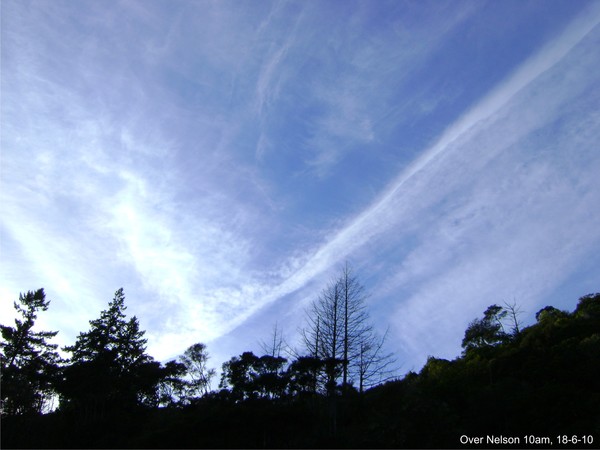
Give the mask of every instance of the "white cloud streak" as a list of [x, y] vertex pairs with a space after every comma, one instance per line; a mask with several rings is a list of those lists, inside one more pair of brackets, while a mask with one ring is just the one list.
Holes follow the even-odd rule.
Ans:
[[509, 103], [512, 98], [534, 80], [557, 63], [600, 22], [600, 12], [598, 8], [584, 14], [570, 25], [566, 31], [557, 39], [532, 58], [527, 61], [511, 76], [477, 105], [469, 111], [448, 128], [439, 139], [395, 179], [382, 195], [323, 246], [316, 253], [306, 265], [310, 267], [325, 267], [345, 256], [390, 225], [388, 216], [397, 214], [391, 207], [396, 198], [403, 195], [402, 190], [411, 179], [428, 167], [444, 152], [452, 150], [459, 151], [461, 146], [453, 144], [487, 121], [486, 127], [491, 126], [490, 120], [495, 120], [493, 116]]
[[[512, 215], [512, 220], [498, 229], [494, 224], [503, 222], [507, 215], [506, 208], [513, 208], [524, 199], [518, 192], [509, 195], [486, 188], [494, 185], [494, 177], [506, 176], [499, 168], [477, 182], [481, 190], [460, 209], [417, 232], [410, 220], [423, 219], [424, 210], [458, 188], [464, 191], [467, 180], [477, 180], [479, 167], [488, 172], [487, 165], [508, 149], [512, 148], [532, 131], [554, 120], [571, 98], [592, 81], [584, 75], [583, 86], [563, 83], [545, 99], [544, 93], [528, 88], [559, 63], [589, 34], [600, 21], [599, 10], [594, 8], [573, 21], [560, 36], [524, 63], [508, 78], [446, 130], [440, 138], [394, 180], [381, 196], [305, 260], [301, 267], [263, 298], [263, 305], [298, 290], [351, 255], [364, 252], [368, 241], [378, 240], [382, 246], [392, 230], [405, 227], [425, 241], [400, 267], [401, 273], [389, 281], [388, 291], [406, 284], [410, 279], [417, 287], [419, 276], [423, 277], [421, 287], [398, 310], [396, 316], [397, 338], [406, 345], [405, 351], [413, 361], [432, 353], [452, 356], [460, 339], [455, 337], [465, 326], [465, 315], [477, 315], [486, 293], [505, 294], [508, 290], [530, 306], [570, 273], [571, 268], [585, 252], [585, 239], [597, 240], [599, 236], [589, 229], [583, 211], [599, 197], [596, 191], [583, 198], [577, 198], [569, 186], [557, 187], [557, 199], [542, 198], [543, 203], [539, 208], [542, 220], [528, 217], [537, 207], [528, 204]], [[537, 184], [561, 175], [539, 169], [537, 173], [522, 172], [515, 188], [539, 197]], [[560, 206], [571, 204], [580, 205], [573, 215], [549, 225], [543, 221], [554, 221], [562, 215], [551, 204], [560, 199]], [[524, 276], [523, 267], [535, 267], [537, 272]], [[557, 239], [560, 244], [549, 247], [545, 239]], [[483, 210], [500, 201], [492, 214]], [[456, 171], [463, 171], [465, 180], [456, 179]], [[483, 249], [478, 249], [478, 239], [485, 242]], [[435, 323], [438, 331], [424, 339], [433, 329]], [[439, 342], [447, 342], [446, 348], [439, 348]], [[471, 164], [470, 169], [461, 168], [461, 164]], [[598, 123], [592, 121], [592, 128], [598, 130]], [[586, 67], [575, 69], [585, 74]], [[454, 265], [453, 269], [445, 270], [447, 264]], [[456, 220], [465, 222], [455, 227]], [[491, 225], [492, 233], [484, 231]], [[507, 238], [513, 244], [506, 246]], [[539, 263], [548, 258], [548, 264]], [[503, 276], [494, 276], [499, 270]], [[426, 238], [428, 232], [436, 233]], [[449, 334], [456, 339], [448, 340]]]

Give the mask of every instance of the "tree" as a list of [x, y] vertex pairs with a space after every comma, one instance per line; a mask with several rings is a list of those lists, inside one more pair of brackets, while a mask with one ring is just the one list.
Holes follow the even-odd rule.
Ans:
[[185, 396], [188, 400], [192, 398], [201, 396], [209, 392], [211, 379], [215, 376], [215, 369], [208, 369], [207, 364], [209, 357], [205, 344], [201, 343], [196, 343], [188, 348], [180, 358], [181, 363], [183, 364], [191, 380], [186, 383]]
[[288, 386], [288, 376], [284, 369], [287, 359], [280, 356], [264, 355], [258, 359], [257, 363], [254, 367], [258, 375], [255, 382], [258, 390], [263, 398], [271, 398], [269, 399], [281, 398], [284, 394]]
[[388, 333], [388, 329], [381, 339], [374, 333], [365, 333], [360, 340], [358, 357], [356, 359], [356, 366], [358, 378], [358, 389], [361, 394], [364, 390], [381, 383], [388, 381], [393, 378], [396, 371], [394, 365], [396, 361], [392, 353], [386, 352], [384, 348]]
[[181, 399], [186, 397], [187, 393], [186, 389], [188, 384], [183, 378], [187, 372], [186, 366], [180, 362], [174, 361], [170, 361], [165, 364], [161, 378], [156, 391], [157, 404], [163, 406], [177, 406], [181, 404]]
[[287, 360], [282, 357], [276, 357], [269, 355], [264, 355], [259, 357], [250, 352], [245, 352], [238, 357], [234, 357], [223, 364], [222, 378], [220, 384], [221, 388], [231, 387], [232, 395], [238, 400], [242, 400], [260, 398], [268, 398], [272, 399], [281, 397], [285, 391], [288, 384], [288, 379], [287, 374], [283, 372], [283, 367]]
[[370, 380], [381, 375], [393, 361], [392, 355], [383, 353], [384, 340], [378, 339], [370, 322], [365, 303], [366, 296], [362, 285], [347, 263], [338, 277], [331, 281], [307, 311], [307, 326], [302, 332], [304, 346], [311, 357], [320, 359], [324, 362], [325, 380], [320, 384], [328, 386], [330, 395], [337, 384], [337, 380], [341, 377], [341, 384], [345, 389], [355, 381], [365, 387], [367, 374]]
[[522, 322], [519, 317], [523, 312], [514, 300], [513, 303], [504, 302], [504, 306], [503, 308], [506, 312], [506, 317], [509, 322], [511, 326], [511, 337], [516, 338], [521, 332], [522, 326]]
[[240, 400], [253, 397], [255, 392], [253, 384], [254, 380], [254, 375], [252, 371], [252, 366], [254, 365], [257, 358], [252, 352], [245, 352], [238, 357], [233, 357], [222, 365], [222, 373], [219, 387], [225, 389], [230, 387], [235, 398]]
[[54, 386], [59, 369], [60, 357], [56, 351], [57, 345], [47, 341], [57, 335], [58, 331], [33, 331], [38, 312], [47, 310], [51, 300], [46, 300], [44, 290], [39, 288], [36, 292], [28, 291], [26, 295], [20, 294], [18, 302], [14, 302], [14, 307], [22, 318], [15, 320], [15, 327], [0, 325], [2, 340], [0, 347], [2, 351], [1, 370], [2, 414], [11, 414], [42, 413], [49, 407], [49, 403], [55, 395]]
[[579, 299], [578, 304], [574, 313], [575, 317], [590, 318], [600, 318], [600, 293], [595, 293], [593, 294], [589, 294], [584, 296]]
[[504, 331], [504, 327], [502, 321], [507, 315], [507, 311], [499, 305], [494, 304], [487, 308], [482, 319], [476, 319], [471, 322], [466, 329], [464, 338], [462, 342], [462, 346], [466, 352], [473, 349], [491, 347], [507, 342], [510, 336]]
[[310, 394], [314, 395], [317, 393], [318, 381], [318, 374], [323, 370], [324, 364], [321, 359], [311, 356], [301, 356], [290, 364], [287, 370], [289, 385], [289, 392], [293, 395], [301, 395]]
[[301, 331], [305, 346], [310, 355], [328, 363], [323, 365], [326, 378], [322, 382], [326, 387], [328, 393], [332, 395], [340, 372], [338, 366], [342, 364], [341, 356], [343, 352], [342, 302], [340, 292], [342, 290], [338, 279], [331, 282], [321, 293], [317, 300], [313, 302], [307, 313], [308, 327]]
[[536, 320], [540, 323], [550, 323], [555, 322], [561, 320], [567, 319], [570, 315], [568, 312], [560, 310], [552, 306], [546, 306], [538, 311], [535, 315]]
[[280, 357], [283, 349], [288, 347], [286, 346], [282, 330], [279, 327], [277, 321], [273, 327], [270, 339], [267, 341], [261, 341], [260, 346], [265, 355], [270, 355], [274, 357]]
[[64, 350], [72, 354], [61, 385], [61, 407], [87, 410], [94, 414], [104, 414], [108, 408], [125, 408], [148, 403], [155, 403], [156, 393], [161, 379], [167, 375], [146, 351], [145, 331], [140, 330], [139, 321], [135, 316], [128, 320], [125, 319], [125, 297], [122, 287], [116, 293], [107, 310], [102, 311], [99, 318], [91, 321], [89, 331], [80, 333], [74, 345], [65, 347]]
[[137, 394], [137, 404], [154, 408], [161, 406], [180, 406], [181, 400], [185, 395], [187, 383], [182, 377], [186, 375], [186, 367], [182, 364], [176, 361], [172, 360], [163, 365], [155, 361], [151, 361], [139, 367], [136, 376], [138, 393]]
[[343, 347], [342, 359], [343, 363], [342, 372], [342, 385], [347, 387], [349, 380], [349, 373], [351, 362], [358, 369], [360, 378], [360, 370], [357, 364], [364, 353], [366, 343], [372, 340], [373, 328], [369, 323], [369, 319], [364, 302], [365, 298], [364, 289], [346, 262], [339, 279], [343, 315], [342, 317], [343, 339]]

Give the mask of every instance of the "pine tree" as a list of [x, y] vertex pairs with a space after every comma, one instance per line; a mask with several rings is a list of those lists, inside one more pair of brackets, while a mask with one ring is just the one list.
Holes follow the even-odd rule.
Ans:
[[59, 369], [60, 357], [56, 351], [57, 345], [47, 341], [57, 335], [58, 331], [33, 331], [38, 311], [47, 311], [50, 301], [46, 300], [44, 290], [40, 289], [34, 292], [30, 291], [25, 295], [20, 294], [18, 302], [14, 302], [14, 307], [22, 318], [15, 320], [15, 327], [0, 325], [2, 340], [0, 347], [2, 349], [1, 370], [2, 413], [7, 415], [45, 412], [49, 408], [54, 397], [54, 385]]
[[99, 318], [91, 321], [89, 331], [80, 333], [74, 345], [65, 347], [64, 350], [72, 354], [65, 375], [61, 390], [61, 407], [87, 410], [92, 414], [103, 414], [109, 409], [129, 407], [147, 402], [155, 403], [158, 396], [158, 385], [163, 374], [159, 363], [146, 353], [145, 331], [140, 330], [138, 319], [134, 316], [127, 321], [125, 313], [125, 297], [122, 287], [116, 293], [107, 310], [102, 311]]

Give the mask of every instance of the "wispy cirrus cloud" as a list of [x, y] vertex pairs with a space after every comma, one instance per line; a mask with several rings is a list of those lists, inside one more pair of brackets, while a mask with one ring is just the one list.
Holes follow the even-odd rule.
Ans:
[[[358, 246], [374, 234], [381, 232], [381, 226], [385, 227], [391, 225], [387, 220], [380, 220], [391, 214], [396, 216], [399, 210], [394, 210], [392, 202], [402, 195], [402, 190], [411, 179], [425, 169], [430, 167], [436, 158], [446, 151], [452, 150], [457, 151], [463, 147], [456, 142], [480, 131], [483, 124], [487, 129], [495, 119], [509, 113], [501, 110], [515, 95], [547, 70], [556, 64], [600, 22], [599, 14], [595, 12], [579, 19], [567, 29], [563, 35], [521, 66], [517, 71], [478, 104], [449, 127], [440, 138], [393, 181], [380, 197], [376, 200], [320, 250], [319, 254], [338, 253], [341, 248], [348, 248], [349, 243], [354, 246]], [[528, 119], [524, 124], [521, 118], [511, 129], [512, 133], [506, 137], [510, 143], [540, 125], [544, 118], [549, 121], [549, 111], [558, 114], [557, 108], [561, 101], [564, 102], [582, 86], [568, 86], [553, 98], [544, 100], [544, 106], [552, 106], [552, 108], [531, 109], [535, 114], [527, 114]], [[487, 158], [492, 153], [487, 151]], [[589, 83], [594, 80], [585, 80]]]
[[[510, 76], [447, 129], [437, 141], [402, 172], [377, 199], [305, 258], [302, 264], [277, 290], [280, 297], [308, 285], [348, 257], [358, 258], [367, 268], [389, 242], [396, 242], [400, 235], [409, 245], [400, 249], [398, 265], [384, 268], [392, 273], [375, 292], [377, 296], [400, 302], [398, 291], [407, 297], [395, 308], [394, 333], [411, 361], [422, 360], [428, 354], [454, 355], [467, 317], [477, 316], [487, 304], [517, 297], [527, 307], [532, 307], [564, 280], [597, 243], [600, 237], [589, 215], [600, 194], [592, 185], [599, 161], [592, 156], [598, 132], [597, 114], [593, 114], [594, 98], [583, 101], [597, 81], [591, 66], [595, 64], [591, 54], [597, 36], [594, 31], [600, 17], [593, 9], [580, 16], [556, 39], [526, 61]], [[585, 169], [574, 163], [572, 172], [562, 173], [576, 130], [588, 130], [579, 138], [580, 158], [594, 160]], [[551, 137], [531, 137], [540, 130], [559, 134]], [[303, 303], [311, 297], [301, 292], [296, 298]], [[554, 127], [558, 118], [565, 123], [558, 132]], [[566, 108], [575, 101], [578, 109], [566, 113]], [[579, 177], [579, 183], [573, 183], [573, 176]]]
[[[3, 135], [3, 150], [11, 153], [3, 156], [3, 235], [20, 250], [13, 262], [24, 267], [35, 267], [38, 274], [29, 282], [52, 287], [62, 293], [57, 316], [65, 313], [65, 306], [79, 317], [88, 316], [103, 305], [110, 293], [120, 285], [144, 288], [156, 299], [147, 305], [148, 321], [156, 320], [159, 327], [165, 309], [151, 309], [165, 299], [174, 315], [181, 317], [185, 303], [205, 294], [204, 289], [213, 289], [224, 271], [237, 276], [236, 264], [243, 260], [244, 242], [220, 222], [220, 213], [214, 209], [217, 201], [209, 198], [197, 203], [176, 200], [178, 169], [174, 163], [178, 141], [168, 138], [160, 121], [172, 108], [158, 109], [162, 96], [155, 103], [145, 98], [149, 91], [161, 92], [152, 84], [152, 76], [137, 77], [130, 70], [110, 72], [112, 63], [103, 63], [107, 50], [85, 35], [66, 36], [66, 45], [56, 43], [57, 35], [54, 29], [45, 25], [42, 13], [26, 26], [34, 27], [41, 39], [29, 42], [16, 32], [9, 38], [11, 51], [9, 59], [17, 71], [3, 79], [3, 89], [11, 88], [3, 100], [3, 111], [11, 133]], [[199, 310], [198, 330], [209, 337], [219, 332], [214, 322], [221, 318], [210, 304]], [[39, 56], [48, 46], [60, 51], [53, 55], [69, 66], [61, 67]], [[47, 11], [53, 21], [69, 21], [69, 13], [57, 7]], [[65, 328], [68, 339], [86, 319], [71, 321]], [[96, 17], [100, 28], [116, 18], [107, 12]], [[200, 212], [205, 218], [194, 218], [194, 206], [214, 208]], [[127, 54], [127, 49], [115, 51], [115, 63]], [[72, 85], [65, 84], [64, 76], [75, 81]], [[106, 285], [109, 278], [116, 286]], [[99, 294], [99, 285], [107, 292]], [[22, 11], [14, 10], [14, 18]]]
[[[349, 26], [330, 30], [326, 45], [320, 47], [318, 51], [323, 53], [323, 67], [316, 68], [320, 75], [311, 86], [311, 99], [318, 99], [319, 113], [312, 119], [310, 135], [305, 144], [309, 155], [305, 161], [318, 177], [326, 177], [342, 159], [355, 152], [369, 152], [377, 144], [388, 138], [389, 129], [382, 124], [391, 114], [406, 119], [424, 112], [414, 108], [406, 109], [414, 98], [411, 93], [399, 101], [391, 102], [400, 92], [409, 91], [412, 73], [417, 72], [427, 64], [439, 50], [445, 38], [459, 27], [463, 21], [477, 10], [476, 5], [461, 4], [457, 7], [448, 8], [446, 16], [434, 14], [415, 21], [402, 20], [402, 14], [397, 17], [377, 17], [377, 27], [371, 27], [376, 18], [363, 7], [347, 11]], [[397, 8], [409, 17], [410, 4], [402, 4]], [[402, 109], [406, 115], [398, 115]], [[400, 125], [397, 120], [394, 126]]]
[[[598, 246], [589, 210], [599, 195], [591, 180], [598, 163], [593, 151], [599, 120], [592, 112], [598, 15], [594, 5], [533, 56], [501, 65], [502, 83], [487, 75], [481, 84], [472, 85], [453, 75], [452, 54], [461, 63], [471, 56], [461, 50], [484, 8], [472, 3], [424, 5], [401, 3], [392, 8], [355, 3], [342, 10], [335, 4], [262, 3], [248, 7], [221, 2], [164, 4], [139, 2], [115, 3], [115, 9], [88, 3], [57, 2], [29, 9], [8, 0], [2, 10], [13, 19], [3, 30], [2, 222], [3, 248], [12, 260], [11, 268], [2, 267], [2, 280], [11, 292], [44, 285], [55, 299], [48, 323], [61, 324], [63, 344], [69, 343], [120, 286], [125, 286], [131, 313], [139, 315], [150, 336], [150, 352], [160, 359], [175, 356], [195, 341], [210, 340], [223, 358], [222, 341], [246, 344], [271, 325], [273, 308], [287, 316], [293, 329], [300, 324], [302, 306], [345, 258], [357, 261], [361, 272], [376, 284], [371, 301], [376, 317], [392, 317], [396, 341], [413, 360], [458, 332], [465, 319], [479, 310], [484, 296], [511, 291], [534, 306]], [[488, 50], [499, 43], [484, 34], [479, 45]], [[530, 280], [521, 265], [536, 267]], [[533, 39], [523, 46], [534, 50]], [[256, 325], [250, 333], [238, 331]]]

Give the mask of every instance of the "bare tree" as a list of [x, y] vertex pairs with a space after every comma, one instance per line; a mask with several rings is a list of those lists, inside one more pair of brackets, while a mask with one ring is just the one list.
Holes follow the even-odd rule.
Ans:
[[280, 357], [282, 352], [282, 351], [286, 350], [287, 346], [283, 333], [277, 322], [273, 325], [271, 336], [268, 341], [261, 341], [260, 346], [265, 355], [269, 355], [273, 357]]
[[343, 331], [343, 357], [342, 355], [343, 367], [342, 373], [343, 381], [343, 386], [347, 386], [349, 379], [350, 362], [357, 359], [357, 355], [360, 351], [361, 343], [367, 335], [371, 335], [373, 330], [369, 322], [369, 317], [364, 302], [366, 298], [364, 293], [364, 289], [346, 262], [338, 281], [340, 286], [343, 315], [342, 321]]
[[355, 364], [358, 377], [358, 388], [361, 393], [366, 389], [394, 378], [398, 370], [395, 366], [396, 360], [393, 353], [386, 352], [384, 347], [388, 334], [388, 329], [380, 339], [375, 333], [368, 333], [361, 337], [359, 348], [359, 352], [356, 358]]
[[504, 309], [507, 313], [508, 320], [511, 326], [511, 334], [514, 338], [520, 334], [522, 325], [523, 324], [519, 317], [523, 312], [521, 308], [517, 304], [514, 298], [512, 303], [504, 302]]
[[329, 393], [334, 389], [338, 375], [337, 367], [341, 361], [339, 356], [343, 353], [342, 314], [340, 292], [340, 285], [339, 280], [333, 280], [321, 293], [317, 300], [313, 302], [307, 314], [308, 327], [302, 333], [305, 346], [309, 354], [328, 363], [325, 365], [326, 379], [325, 384]]
[[328, 392], [336, 386], [337, 380], [341, 377], [342, 386], [345, 387], [357, 381], [361, 387], [365, 386], [366, 381], [374, 379], [375, 373], [379, 373], [391, 364], [384, 363], [385, 358], [382, 349], [385, 339], [380, 341], [375, 335], [371, 325], [365, 303], [366, 296], [363, 287], [347, 263], [338, 277], [332, 280], [306, 312], [307, 326], [302, 332], [304, 346], [308, 354], [325, 361], [326, 382]]

